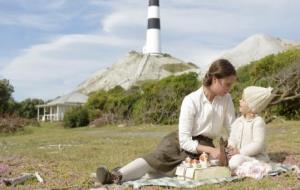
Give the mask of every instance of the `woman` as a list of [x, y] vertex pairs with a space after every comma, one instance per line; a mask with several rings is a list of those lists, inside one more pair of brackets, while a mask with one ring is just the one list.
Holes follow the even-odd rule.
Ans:
[[220, 59], [212, 63], [203, 80], [203, 86], [196, 91], [191, 93], [185, 97], [182, 103], [179, 120], [179, 130], [171, 133], [163, 138], [156, 150], [151, 153], [133, 161], [121, 168], [116, 168], [110, 173], [106, 167], [99, 167], [96, 172], [98, 181], [103, 184], [115, 183], [119, 183], [131, 180], [139, 179], [147, 173], [153, 177], [174, 175], [175, 169], [187, 156], [194, 157], [198, 157], [202, 152], [206, 152], [213, 158], [218, 159], [221, 151], [212, 144], [213, 139], [221, 136], [222, 128], [230, 129], [230, 125], [235, 119], [233, 103], [231, 97], [228, 93], [236, 79], [236, 72], [232, 64], [228, 60]]

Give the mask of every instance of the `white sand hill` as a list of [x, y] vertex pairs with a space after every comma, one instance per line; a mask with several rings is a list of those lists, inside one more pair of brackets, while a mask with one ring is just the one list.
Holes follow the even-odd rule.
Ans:
[[270, 36], [262, 34], [258, 34], [251, 36], [235, 47], [225, 52], [221, 57], [221, 58], [225, 58], [229, 60], [237, 67], [247, 64], [260, 59], [268, 55], [275, 54], [282, 52], [294, 46], [299, 46], [299, 43], [293, 42], [288, 40], [277, 38]]
[[97, 90], [102, 89], [107, 90], [119, 85], [126, 89], [127, 89], [138, 82], [150, 79], [161, 79], [168, 76], [173, 75], [179, 75], [188, 72], [200, 72], [199, 68], [195, 64], [187, 63], [183, 61], [166, 54], [158, 55], [146, 55], [133, 51], [113, 65], [111, 67], [97, 72], [91, 76], [85, 81], [79, 85], [75, 91], [78, 91], [86, 94]]

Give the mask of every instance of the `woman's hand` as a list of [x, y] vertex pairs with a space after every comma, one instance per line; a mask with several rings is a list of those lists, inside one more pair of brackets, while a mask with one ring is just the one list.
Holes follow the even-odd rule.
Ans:
[[219, 159], [220, 155], [220, 151], [219, 148], [216, 148], [204, 145], [199, 144], [197, 147], [198, 154], [199, 153], [205, 152], [208, 153], [212, 158], [216, 159]]
[[233, 156], [237, 154], [241, 154], [240, 153], [239, 149], [236, 148], [231, 146], [228, 146], [226, 149], [227, 154], [229, 159]]
[[220, 155], [220, 149], [218, 148], [211, 148], [211, 151], [209, 153], [211, 157], [215, 159], [219, 159]]

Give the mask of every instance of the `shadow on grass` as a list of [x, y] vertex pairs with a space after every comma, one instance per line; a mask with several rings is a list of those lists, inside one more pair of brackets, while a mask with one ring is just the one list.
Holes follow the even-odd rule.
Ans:
[[300, 161], [299, 157], [300, 153], [289, 153], [284, 151], [282, 152], [278, 152], [268, 153], [270, 160], [274, 162], [278, 162], [286, 164], [297, 165], [299, 168], [300, 166]]
[[283, 162], [286, 158], [289, 154], [290, 155], [288, 152], [282, 151], [284, 152], [276, 152], [268, 153], [270, 160], [274, 162]]

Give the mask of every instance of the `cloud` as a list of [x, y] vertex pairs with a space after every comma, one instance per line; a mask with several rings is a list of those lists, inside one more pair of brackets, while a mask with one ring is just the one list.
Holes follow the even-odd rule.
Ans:
[[[42, 41], [47, 43], [33, 45], [22, 51], [20, 55], [12, 59], [5, 58], [6, 66], [0, 65], [0, 75], [10, 79], [16, 90], [17, 99], [29, 97], [51, 98], [69, 92], [91, 74], [102, 68], [110, 66], [125, 54], [132, 49], [140, 51], [145, 41], [147, 18], [147, 1], [133, 0], [120, 0], [116, 1], [106, 0], [78, 0], [74, 1], [68, 0], [42, 0], [38, 1], [32, 0], [25, 1], [17, 0], [13, 1], [5, 1], [4, 6], [0, 6], [0, 26], [20, 26], [19, 31], [24, 27], [40, 30], [44, 35]], [[298, 22], [300, 1], [286, 0], [247, 0], [243, 1], [233, 0], [222, 1], [218, 0], [187, 0], [183, 1], [173, 0], [165, 1], [161, 0], [161, 22], [162, 48], [163, 52], [168, 53], [185, 61], [190, 61], [199, 65], [203, 70], [226, 49], [231, 48], [236, 45], [247, 37], [256, 33], [265, 33], [294, 40], [300, 40]], [[64, 35], [47, 42], [48, 37], [59, 34]], [[12, 5], [17, 6], [17, 10], [9, 10], [1, 7], [11, 7]]]
[[[252, 1], [248, 0], [243, 1], [233, 0], [227, 0], [226, 2], [218, 0], [214, 1], [206, 0], [201, 1], [195, 0], [179, 1], [171, 0], [169, 1], [161, 1], [161, 15], [162, 31], [167, 31], [169, 35], [190, 35], [188, 34], [199, 35], [222, 36], [230, 36], [235, 35], [243, 38], [250, 33], [257, 33], [275, 29], [278, 30], [282, 29], [278, 22], [285, 23], [288, 19], [293, 21], [294, 24], [298, 17], [289, 17], [290, 14], [297, 14], [300, 3], [290, 0], [280, 0], [276, 1], [266, 0], [261, 1], [257, 0]], [[112, 8], [111, 13], [104, 18], [102, 24], [104, 32], [113, 32], [117, 30], [121, 30], [131, 26], [145, 27], [147, 8], [145, 5], [138, 5], [142, 8], [136, 9], [137, 4], [131, 3], [136, 1], [123, 0], [116, 3], [107, 2]], [[97, 2], [104, 2], [102, 1], [94, 1]]]
[[93, 11], [91, 7], [83, 5], [87, 4], [85, 0], [76, 0], [76, 2], [68, 0], [50, 0], [52, 1], [45, 0], [41, 0], [37, 1], [33, 0], [24, 1], [20, 0], [14, 0], [8, 1], [1, 2], [0, 11], [0, 26], [12, 26], [24, 28], [24, 27], [28, 28], [37, 29], [43, 31], [61, 31], [69, 24], [75, 19], [80, 20], [83, 13], [84, 14], [88, 14]]
[[95, 72], [99, 69], [106, 67], [118, 59], [119, 58], [114, 56], [117, 54], [125, 54], [128, 47], [136, 46], [137, 42], [133, 40], [128, 40], [112, 36], [96, 35], [66, 35], [45, 44], [35, 45], [25, 50], [22, 54], [11, 61], [8, 65], [4, 67], [0, 74], [2, 76], [9, 79], [14, 87], [18, 99], [29, 97], [37, 97], [47, 99], [70, 92], [81, 82], [87, 78], [90, 74]]
[[102, 24], [102, 29], [106, 32], [113, 32], [113, 30], [118, 30], [119, 28], [126, 27], [132, 27], [136, 26], [141, 27], [145, 27], [146, 21], [146, 16], [145, 11], [139, 10], [129, 9], [131, 10], [116, 11], [110, 14], [103, 19]]
[[[174, 32], [176, 35], [181, 34], [214, 33], [221, 34], [232, 32], [235, 28], [235, 24], [238, 18], [233, 14], [228, 12], [216, 10], [200, 10], [195, 8], [185, 9], [169, 8], [165, 8], [161, 13], [161, 19], [162, 31], [166, 30], [171, 36]], [[110, 33], [114, 33], [115, 31], [124, 29], [127, 27], [139, 27], [136, 29], [140, 30], [142, 29], [144, 30], [147, 23], [147, 9], [143, 10], [139, 9], [129, 9], [127, 10], [123, 8], [122, 10], [117, 10], [113, 12], [104, 18], [102, 22], [102, 29], [106, 32]], [[181, 25], [184, 27], [177, 27]]]
[[36, 15], [27, 15], [29, 14], [21, 15], [8, 15], [6, 14], [5, 16], [1, 15], [0, 18], [0, 25], [4, 25], [21, 26], [29, 27], [38, 29], [43, 30], [53, 30], [58, 28], [58, 25], [54, 19], [56, 18], [46, 17], [43, 18], [43, 17]]

